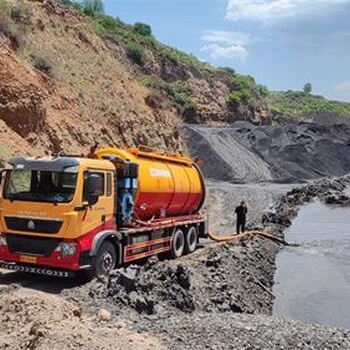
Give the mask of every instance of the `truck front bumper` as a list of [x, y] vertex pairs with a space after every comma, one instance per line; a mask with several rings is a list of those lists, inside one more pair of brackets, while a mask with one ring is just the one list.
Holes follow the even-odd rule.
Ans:
[[68, 278], [69, 277], [74, 277], [76, 272], [74, 271], [64, 270], [60, 270], [51, 268], [47, 268], [39, 266], [34, 266], [16, 263], [12, 263], [8, 262], [0, 261], [0, 268], [2, 268], [8, 270], [16, 271], [20, 272], [31, 273], [41, 275], [56, 277]]

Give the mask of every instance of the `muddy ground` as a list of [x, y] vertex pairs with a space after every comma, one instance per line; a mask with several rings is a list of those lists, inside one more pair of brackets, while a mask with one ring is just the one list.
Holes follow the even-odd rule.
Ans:
[[[200, 249], [191, 255], [172, 261], [153, 258], [144, 264], [118, 270], [107, 279], [80, 285], [73, 281], [64, 281], [43, 277], [12, 273], [7, 273], [0, 276], [0, 343], [0, 349], [113, 349], [125, 348], [142, 349], [342, 349], [350, 349], [350, 332], [271, 317], [273, 298], [272, 290], [276, 255], [281, 247], [278, 243], [258, 237], [247, 237], [239, 241], [219, 245], [204, 241]], [[223, 213], [212, 218], [212, 226], [222, 233], [232, 231], [232, 209], [237, 201], [243, 197], [248, 199], [250, 220], [252, 226], [261, 225], [272, 234], [283, 238], [283, 230], [297, 213], [297, 206], [317, 198], [327, 203], [350, 205], [349, 197], [345, 193], [349, 178], [337, 180], [326, 180], [293, 189], [288, 185], [247, 185], [238, 187], [232, 184], [209, 184], [210, 194], [206, 207], [212, 212]]]

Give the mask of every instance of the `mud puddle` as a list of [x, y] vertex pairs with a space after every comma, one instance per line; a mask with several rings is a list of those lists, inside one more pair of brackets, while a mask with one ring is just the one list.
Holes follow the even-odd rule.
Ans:
[[301, 247], [293, 248], [286, 248], [277, 255], [277, 271], [275, 277], [274, 293], [276, 297], [273, 312], [275, 316], [332, 326], [350, 329], [350, 208], [327, 207], [319, 203], [315, 203], [303, 208], [291, 227], [285, 232], [286, 240], [295, 243], [300, 243]]

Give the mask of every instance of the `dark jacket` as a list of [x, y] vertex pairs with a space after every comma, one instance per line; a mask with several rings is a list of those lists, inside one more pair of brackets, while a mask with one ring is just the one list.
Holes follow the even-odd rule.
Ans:
[[246, 215], [248, 211], [246, 206], [245, 206], [240, 205], [236, 207], [235, 212], [237, 216], [237, 220], [240, 221], [244, 221], [246, 219]]

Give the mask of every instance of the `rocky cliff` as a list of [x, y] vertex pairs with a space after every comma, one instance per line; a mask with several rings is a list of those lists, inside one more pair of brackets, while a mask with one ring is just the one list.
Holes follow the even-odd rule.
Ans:
[[[232, 88], [232, 72], [217, 69], [159, 43], [152, 37], [146, 39], [143, 35], [131, 32], [131, 27], [107, 16], [90, 18], [80, 11], [52, 0], [19, 1], [0, 0], [0, 159], [14, 153], [45, 154], [63, 152], [84, 153], [90, 144], [97, 142], [106, 145], [131, 146], [141, 144], [174, 150], [181, 150], [185, 148], [179, 132], [183, 120], [204, 123], [228, 123], [244, 117], [254, 121], [266, 117], [266, 106], [257, 98], [254, 106], [247, 101], [243, 103], [228, 102], [228, 96]], [[135, 52], [129, 44], [141, 45], [142, 62], [135, 60]], [[108, 26], [108, 18], [116, 29]]]

